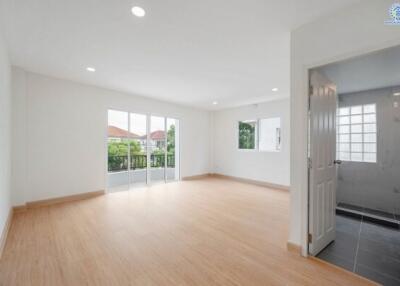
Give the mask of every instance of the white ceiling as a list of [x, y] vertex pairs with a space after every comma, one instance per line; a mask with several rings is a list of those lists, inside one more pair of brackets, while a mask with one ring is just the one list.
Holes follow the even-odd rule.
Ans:
[[320, 69], [337, 87], [338, 93], [347, 93], [373, 89], [387, 87], [400, 86], [400, 46], [391, 48], [345, 61], [321, 67]]
[[[27, 70], [47, 75], [68, 79], [135, 94], [207, 109], [215, 109], [259, 102], [289, 96], [290, 86], [290, 30], [360, 0], [200, 0], [54, 0], [1, 0], [5, 6], [3, 16], [6, 20], [6, 36], [9, 46], [12, 63]], [[148, 14], [143, 18], [132, 17], [131, 6], [142, 6]], [[97, 68], [96, 73], [89, 73], [85, 69], [88, 65]], [[275, 93], [270, 90], [277, 86], [280, 91]], [[218, 107], [211, 104], [215, 100], [219, 102]]]

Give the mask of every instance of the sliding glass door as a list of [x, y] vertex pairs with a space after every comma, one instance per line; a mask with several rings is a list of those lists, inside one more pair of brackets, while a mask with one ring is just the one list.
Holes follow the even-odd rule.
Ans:
[[150, 178], [151, 182], [156, 182], [165, 181], [165, 158], [166, 146], [165, 117], [151, 116], [150, 123], [150, 136], [149, 140], [150, 162]]
[[133, 186], [177, 180], [179, 179], [179, 122], [177, 119], [111, 110], [108, 110], [108, 136], [107, 140], [108, 148], [108, 186], [110, 191], [126, 190]]
[[178, 120], [170, 118], [167, 118], [166, 124], [167, 130], [167, 138], [166, 142], [167, 146], [166, 159], [167, 164], [166, 173], [166, 180], [169, 181], [178, 180], [179, 176], [179, 140], [176, 139], [179, 138], [179, 129]]
[[130, 167], [130, 184], [142, 185], [147, 183], [147, 120], [147, 116], [143, 114], [130, 113], [130, 129], [132, 140], [131, 138]]
[[108, 136], [107, 140], [108, 154], [108, 186], [110, 190], [114, 191], [129, 190], [129, 173], [128, 171], [130, 150], [129, 149], [129, 128], [128, 113], [119, 111], [109, 110], [108, 113]]

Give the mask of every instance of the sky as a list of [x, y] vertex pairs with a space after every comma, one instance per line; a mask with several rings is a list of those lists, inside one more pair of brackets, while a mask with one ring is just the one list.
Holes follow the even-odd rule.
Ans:
[[[117, 127], [126, 130], [128, 129], [128, 112], [117, 111], [113, 110], [108, 110], [108, 125], [116, 126]], [[143, 114], [131, 113], [130, 120], [130, 128], [131, 128], [130, 132], [134, 133], [141, 136], [146, 134], [146, 115]], [[151, 128], [151, 132], [159, 130], [164, 130], [164, 117], [151, 116], [150, 124]], [[167, 118], [167, 128], [169, 129], [171, 125], [175, 125], [175, 119]]]

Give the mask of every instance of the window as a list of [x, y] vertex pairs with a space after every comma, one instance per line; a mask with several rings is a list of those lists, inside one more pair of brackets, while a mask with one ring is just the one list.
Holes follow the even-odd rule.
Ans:
[[377, 147], [377, 141], [376, 108], [376, 104], [370, 104], [366, 105], [362, 105], [338, 108], [337, 121], [337, 158], [344, 161], [363, 162], [377, 162], [377, 157], [376, 153]]
[[276, 118], [262, 119], [259, 120], [259, 151], [270, 151], [275, 152], [280, 151], [281, 147], [281, 123], [279, 117]]
[[169, 181], [179, 179], [179, 120], [171, 118], [154, 116], [149, 114], [142, 114], [111, 110], [108, 110], [108, 157], [108, 189], [112, 191], [126, 189], [136, 185], [149, 184], [152, 182]]
[[278, 117], [274, 118], [262, 119], [247, 120], [243, 121], [239, 121], [238, 126], [238, 148], [241, 150], [253, 150], [273, 152], [279, 152], [281, 149], [281, 119]]
[[248, 150], [255, 150], [256, 148], [257, 121], [255, 120], [248, 120], [244, 121], [239, 121], [238, 130], [239, 134], [238, 139], [238, 145], [239, 149]]

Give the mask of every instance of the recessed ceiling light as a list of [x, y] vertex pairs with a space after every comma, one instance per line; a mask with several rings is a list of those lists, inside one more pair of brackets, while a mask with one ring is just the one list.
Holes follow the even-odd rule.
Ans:
[[213, 101], [212, 103], [213, 105], [217, 105], [219, 103], [217, 101]]
[[131, 10], [133, 15], [134, 15], [138, 17], [144, 17], [146, 13], [144, 9], [140, 7], [136, 6], [134, 6]]
[[393, 93], [393, 96], [400, 96], [400, 92], [395, 92], [397, 93]]
[[278, 90], [278, 88], [273, 88], [272, 90], [273, 92], [277, 92]]
[[87, 67], [86, 70], [90, 72], [94, 72], [97, 70], [95, 68], [91, 67]]

